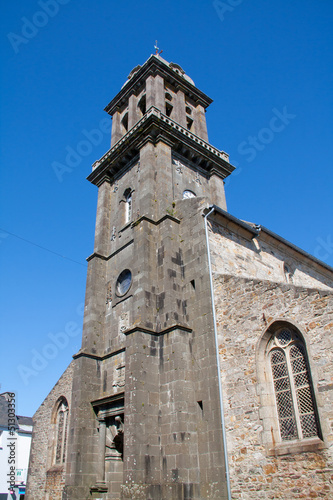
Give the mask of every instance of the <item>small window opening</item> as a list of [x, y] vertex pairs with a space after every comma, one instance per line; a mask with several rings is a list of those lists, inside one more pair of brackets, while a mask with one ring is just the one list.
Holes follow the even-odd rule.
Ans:
[[190, 115], [192, 114], [192, 109], [188, 106], [186, 106], [186, 113]]
[[202, 401], [197, 401], [198, 404], [202, 412], [203, 412], [203, 405]]
[[284, 270], [285, 278], [287, 283], [293, 283], [293, 279], [294, 271], [296, 271], [292, 268], [293, 267], [285, 263], [284, 264]]
[[183, 199], [187, 199], [196, 197], [196, 195], [193, 191], [189, 190], [185, 190], [183, 193]]
[[146, 112], [146, 95], [143, 95], [140, 100], [138, 104], [138, 108], [139, 108], [143, 116]]
[[195, 290], [195, 280], [193, 280], [195, 279], [191, 280], [191, 284], [194, 290]]
[[173, 106], [171, 104], [167, 103], [166, 104], [166, 114], [169, 118], [170, 117], [173, 109]]
[[187, 129], [191, 131], [192, 129], [193, 123], [193, 119], [192, 119], [188, 117], [187, 118]]
[[170, 93], [166, 92], [165, 95], [165, 99], [171, 101], [172, 101], [172, 95]]
[[125, 200], [125, 223], [129, 222], [131, 220], [132, 216], [132, 192], [130, 188], [126, 190], [124, 194]]
[[125, 114], [122, 119], [121, 123], [122, 125], [124, 130], [122, 131], [127, 132], [128, 130], [128, 113], [125, 113]]

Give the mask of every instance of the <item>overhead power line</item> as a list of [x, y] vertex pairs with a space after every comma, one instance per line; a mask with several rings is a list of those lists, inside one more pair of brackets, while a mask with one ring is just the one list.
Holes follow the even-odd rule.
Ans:
[[75, 260], [60, 254], [43, 246], [24, 238], [18, 235], [1, 228], [0, 229], [1, 231], [15, 237], [16, 238], [26, 242], [41, 249], [58, 256], [64, 259], [68, 260], [72, 262], [80, 265], [84, 267], [88, 267], [84, 264]]

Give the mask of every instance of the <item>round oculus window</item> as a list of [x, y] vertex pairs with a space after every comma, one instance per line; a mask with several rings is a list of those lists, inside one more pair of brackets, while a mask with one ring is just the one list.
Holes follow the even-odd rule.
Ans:
[[129, 289], [131, 285], [132, 279], [132, 274], [130, 270], [126, 269], [122, 271], [118, 277], [116, 284], [116, 292], [118, 296], [122, 296], [126, 294]]

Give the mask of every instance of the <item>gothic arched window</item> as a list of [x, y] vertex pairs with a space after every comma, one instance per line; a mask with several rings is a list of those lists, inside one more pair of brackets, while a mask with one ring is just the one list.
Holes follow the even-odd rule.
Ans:
[[58, 403], [58, 407], [56, 413], [56, 419], [55, 423], [56, 425], [55, 440], [54, 463], [57, 465], [61, 465], [65, 462], [66, 452], [67, 438], [68, 420], [68, 416], [69, 412], [67, 400], [65, 398], [61, 398], [60, 402]]
[[281, 441], [302, 439], [314, 437], [320, 437], [320, 431], [316, 405], [306, 349], [304, 342], [299, 334], [292, 328], [287, 325], [279, 328], [272, 335], [268, 344], [268, 356], [271, 369]]

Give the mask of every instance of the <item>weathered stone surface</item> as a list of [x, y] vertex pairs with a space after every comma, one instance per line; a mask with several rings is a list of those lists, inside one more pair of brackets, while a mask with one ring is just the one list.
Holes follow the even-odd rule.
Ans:
[[73, 363], [71, 363], [34, 415], [33, 444], [30, 455], [27, 488], [25, 496], [28, 500], [61, 500], [63, 488], [65, 483], [65, 471], [63, 465], [59, 466], [54, 465], [55, 441], [55, 437], [56, 431], [54, 421], [54, 413], [57, 403], [61, 397], [65, 397], [70, 408], [71, 406], [71, 399], [73, 375]]
[[[233, 499], [258, 499], [331, 498], [333, 494], [331, 479], [333, 470], [332, 436], [333, 408], [333, 392], [330, 385], [333, 375], [333, 360], [332, 339], [330, 335], [333, 313], [333, 290], [328, 286], [332, 279], [327, 272], [325, 279], [307, 263], [302, 255], [293, 256], [296, 268], [301, 270], [295, 284], [283, 282], [283, 273], [279, 271], [278, 262], [289, 258], [288, 247], [280, 248], [278, 254], [273, 241], [269, 247], [267, 241], [261, 251], [257, 252], [251, 242], [245, 242], [236, 234], [232, 234], [215, 220], [210, 233], [210, 243], [212, 251], [215, 304], [217, 315], [217, 324], [229, 462]], [[279, 436], [274, 389], [269, 377], [269, 365], [265, 361], [263, 337], [270, 324], [283, 320], [296, 326], [303, 335], [308, 353], [323, 438], [282, 444]], [[267, 267], [268, 255], [270, 264], [269, 271]], [[240, 254], [243, 258], [241, 265], [239, 258]]]

